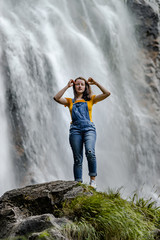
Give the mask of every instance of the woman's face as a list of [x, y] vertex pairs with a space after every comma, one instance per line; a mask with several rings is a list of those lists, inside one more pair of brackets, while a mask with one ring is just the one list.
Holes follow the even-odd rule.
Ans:
[[80, 94], [84, 92], [85, 90], [85, 81], [81, 79], [77, 79], [75, 82], [75, 89], [78, 95], [79, 94]]

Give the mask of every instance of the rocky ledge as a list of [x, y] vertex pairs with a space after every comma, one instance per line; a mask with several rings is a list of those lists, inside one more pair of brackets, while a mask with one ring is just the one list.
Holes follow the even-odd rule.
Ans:
[[159, 225], [160, 213], [160, 208], [157, 207], [155, 202], [150, 202], [151, 199], [147, 200], [140, 198], [136, 194], [128, 201], [121, 197], [119, 190], [115, 191], [109, 190], [109, 193], [98, 192], [94, 190], [89, 186], [80, 184], [73, 181], [57, 181], [29, 186], [20, 189], [16, 189], [5, 193], [0, 199], [0, 239], [17, 240], [82, 240], [116, 240], [133, 240], [137, 239], [142, 240], [146, 239], [155, 240], [160, 239], [160, 229]]
[[60, 230], [62, 225], [64, 225], [70, 221], [65, 218], [57, 218], [57, 212], [61, 210], [62, 205], [65, 200], [74, 198], [78, 195], [82, 194], [84, 190], [82, 186], [72, 181], [56, 181], [42, 184], [38, 184], [6, 192], [0, 199], [0, 239], [11, 238], [18, 236], [28, 236], [27, 239], [37, 239], [41, 232], [46, 229], [50, 229], [50, 235], [52, 235], [52, 239], [68, 239], [64, 236], [63, 236]]

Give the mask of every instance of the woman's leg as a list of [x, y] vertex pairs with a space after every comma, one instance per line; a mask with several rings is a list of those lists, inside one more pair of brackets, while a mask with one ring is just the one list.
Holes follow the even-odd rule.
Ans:
[[93, 181], [94, 179], [95, 181], [95, 177], [97, 176], [97, 167], [95, 151], [96, 134], [96, 130], [92, 129], [90, 129], [86, 131], [85, 130], [83, 138], [84, 140], [85, 148], [85, 152], [88, 162], [89, 175]]
[[80, 131], [76, 130], [72, 130], [69, 137], [70, 144], [73, 152], [74, 162], [73, 168], [74, 176], [75, 181], [81, 182], [83, 181], [82, 178], [82, 170], [83, 154], [83, 144], [82, 135]]

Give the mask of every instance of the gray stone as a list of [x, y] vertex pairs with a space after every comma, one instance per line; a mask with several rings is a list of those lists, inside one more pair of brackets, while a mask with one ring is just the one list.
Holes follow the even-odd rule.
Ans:
[[159, 33], [159, 10], [158, 12], [159, 7], [157, 2], [155, 1], [148, 3], [148, 1], [142, 0], [136, 1], [138, 0], [129, 0], [127, 1], [129, 8], [130, 8], [132, 13], [135, 17], [136, 21], [135, 26], [135, 28], [137, 32], [137, 36], [141, 37], [139, 39], [143, 47], [149, 51], [158, 52], [159, 52], [159, 39], [158, 41]]
[[[41, 238], [41, 239], [46, 240], [69, 240], [67, 237], [62, 234], [59, 230], [55, 229], [51, 228], [53, 229], [47, 229], [46, 233], [44, 235], [44, 232], [36, 233], [31, 234], [28, 238], [30, 240], [37, 240]], [[43, 239], [42, 237], [43, 235]]]
[[53, 226], [58, 227], [58, 226], [55, 221], [55, 217], [53, 215], [49, 214], [45, 214], [37, 216], [32, 216], [25, 219], [20, 222], [17, 222], [15, 226], [13, 228], [11, 234], [11, 236], [20, 236], [32, 233], [36, 231], [36, 232], [40, 232]]
[[77, 182], [71, 181], [56, 181], [42, 184], [38, 184], [18, 189], [13, 190], [5, 193], [0, 199], [0, 238], [5, 238], [11, 236], [25, 235], [31, 233], [42, 231], [53, 226], [58, 229], [63, 225], [67, 223], [67, 219], [61, 218], [63, 219], [55, 218], [61, 209], [63, 204], [64, 200], [73, 198], [83, 193], [83, 189]]
[[147, 92], [151, 95], [143, 95], [144, 101], [146, 101], [148, 107], [147, 108], [152, 110], [155, 114], [154, 118], [158, 119], [157, 120], [157, 125], [159, 128], [159, 113], [158, 109], [160, 109], [160, 55], [160, 51], [159, 47], [160, 43], [160, 21], [159, 23], [160, 15], [160, 0], [128, 0], [127, 3], [131, 13], [134, 17], [136, 35], [140, 46], [140, 49], [143, 54], [141, 60], [144, 64], [144, 70], [145, 80], [148, 85], [146, 88], [146, 94]]

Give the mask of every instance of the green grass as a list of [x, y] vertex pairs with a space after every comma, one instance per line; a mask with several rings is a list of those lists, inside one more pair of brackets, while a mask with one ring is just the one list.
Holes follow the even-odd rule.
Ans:
[[131, 204], [134, 210], [137, 211], [142, 214], [145, 219], [152, 222], [155, 226], [155, 227], [160, 228], [160, 207], [157, 207], [156, 205], [156, 201], [152, 201], [152, 198], [146, 200], [143, 198], [139, 198], [137, 194], [135, 193], [131, 199]]
[[84, 221], [84, 222], [73, 223], [71, 224], [68, 223], [63, 229], [62, 233], [66, 236], [68, 237], [66, 238], [73, 240], [71, 239], [78, 240], [84, 239], [87, 240], [98, 240], [98, 239], [95, 228], [90, 224]]
[[41, 233], [40, 234], [37, 239], [47, 239], [45, 238], [50, 236], [50, 234], [46, 231], [45, 231]]
[[[92, 195], [87, 195], [76, 197], [74, 200], [65, 202], [63, 209], [63, 214], [75, 222], [72, 226], [67, 226], [66, 232], [68, 235], [69, 239], [76, 239], [80, 240], [83, 239], [118, 240], [154, 240], [153, 232], [159, 227], [160, 217], [160, 210], [155, 206], [155, 202], [151, 202], [151, 200], [144, 200], [143, 198], [139, 198], [135, 196], [129, 201], [122, 199], [119, 191], [114, 192], [110, 190], [109, 193], [102, 193], [93, 191]], [[86, 192], [91, 190], [86, 188]], [[84, 238], [85, 233], [86, 237]]]

